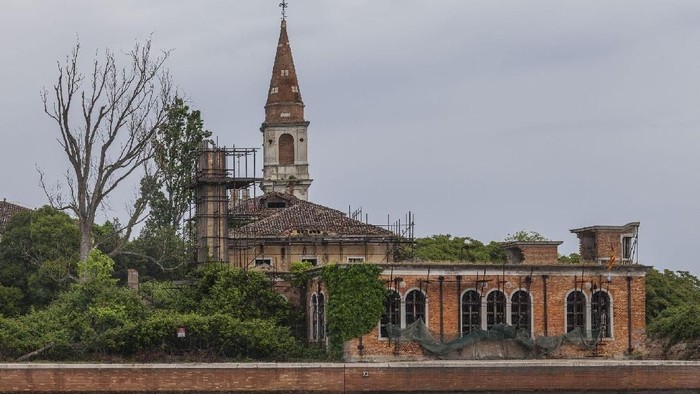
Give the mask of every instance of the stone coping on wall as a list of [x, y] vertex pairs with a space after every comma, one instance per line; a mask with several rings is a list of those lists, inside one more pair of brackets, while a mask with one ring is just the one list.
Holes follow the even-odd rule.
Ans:
[[668, 367], [672, 366], [695, 367], [700, 368], [700, 361], [674, 360], [637, 360], [585, 359], [571, 359], [563, 360], [557, 359], [555, 360], [441, 360], [419, 361], [383, 362], [355, 362], [345, 363], [341, 362], [307, 363], [259, 363], [255, 362], [245, 363], [123, 363], [116, 364], [96, 363], [4, 363], [0, 364], [0, 370], [13, 369], [163, 369], [278, 369], [358, 368], [366, 367], [374, 369], [381, 368], [440, 368], [459, 367], [476, 368], [480, 367], [497, 368], [530, 367], [597, 367], [616, 366], [614, 367], [635, 366], [647, 367], [656, 366]]

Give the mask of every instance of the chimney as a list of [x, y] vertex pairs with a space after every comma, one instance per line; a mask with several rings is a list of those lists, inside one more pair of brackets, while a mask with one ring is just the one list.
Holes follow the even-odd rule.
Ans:
[[139, 288], [139, 274], [137, 270], [135, 269], [128, 269], [128, 280], [127, 278], [128, 287], [133, 290], [137, 292], [138, 292]]

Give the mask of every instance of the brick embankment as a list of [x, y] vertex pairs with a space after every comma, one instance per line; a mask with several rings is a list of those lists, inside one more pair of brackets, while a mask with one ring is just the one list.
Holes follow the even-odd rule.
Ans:
[[389, 392], [519, 392], [543, 391], [564, 392], [700, 392], [700, 362], [662, 361], [558, 360], [554, 361], [435, 361], [412, 363], [331, 363], [303, 364], [299, 363], [279, 364], [268, 363], [184, 364], [0, 364], [0, 392], [67, 393], [170, 393], [315, 392], [332, 393]]

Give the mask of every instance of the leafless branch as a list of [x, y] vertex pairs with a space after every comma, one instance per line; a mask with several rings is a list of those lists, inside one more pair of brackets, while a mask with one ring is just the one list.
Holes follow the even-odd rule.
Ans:
[[[129, 66], [120, 68], [113, 52], [107, 50], [100, 56], [96, 55], [87, 78], [79, 71], [80, 42], [62, 64], [58, 63], [58, 77], [51, 94], [47, 89], [43, 89], [41, 96], [45, 113], [56, 122], [59, 133], [58, 141], [71, 166], [65, 181], [69, 191], [69, 203], [62, 206], [71, 209], [77, 217], [81, 236], [80, 257], [84, 260], [93, 246], [92, 230], [97, 210], [114, 190], [153, 157], [150, 142], [166, 116], [166, 109], [172, 94], [172, 83], [164, 65], [170, 53], [165, 51], [161, 56], [153, 57], [150, 39], [141, 44], [137, 42], [128, 54]], [[125, 228], [125, 234], [129, 235], [145, 211], [144, 202], [137, 202]], [[60, 195], [50, 191], [46, 186], [44, 174], [40, 173], [42, 188], [52, 204], [60, 199]]]

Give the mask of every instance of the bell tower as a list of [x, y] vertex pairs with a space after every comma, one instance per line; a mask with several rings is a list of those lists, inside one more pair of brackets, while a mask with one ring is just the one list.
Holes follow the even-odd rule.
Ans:
[[308, 200], [308, 189], [313, 180], [309, 177], [307, 149], [308, 139], [307, 131], [309, 122], [304, 119], [304, 105], [301, 95], [293, 60], [287, 32], [286, 19], [282, 17], [280, 33], [265, 109], [265, 120], [260, 129], [263, 135], [263, 178], [261, 186], [264, 193], [281, 192], [293, 195], [303, 200]]

